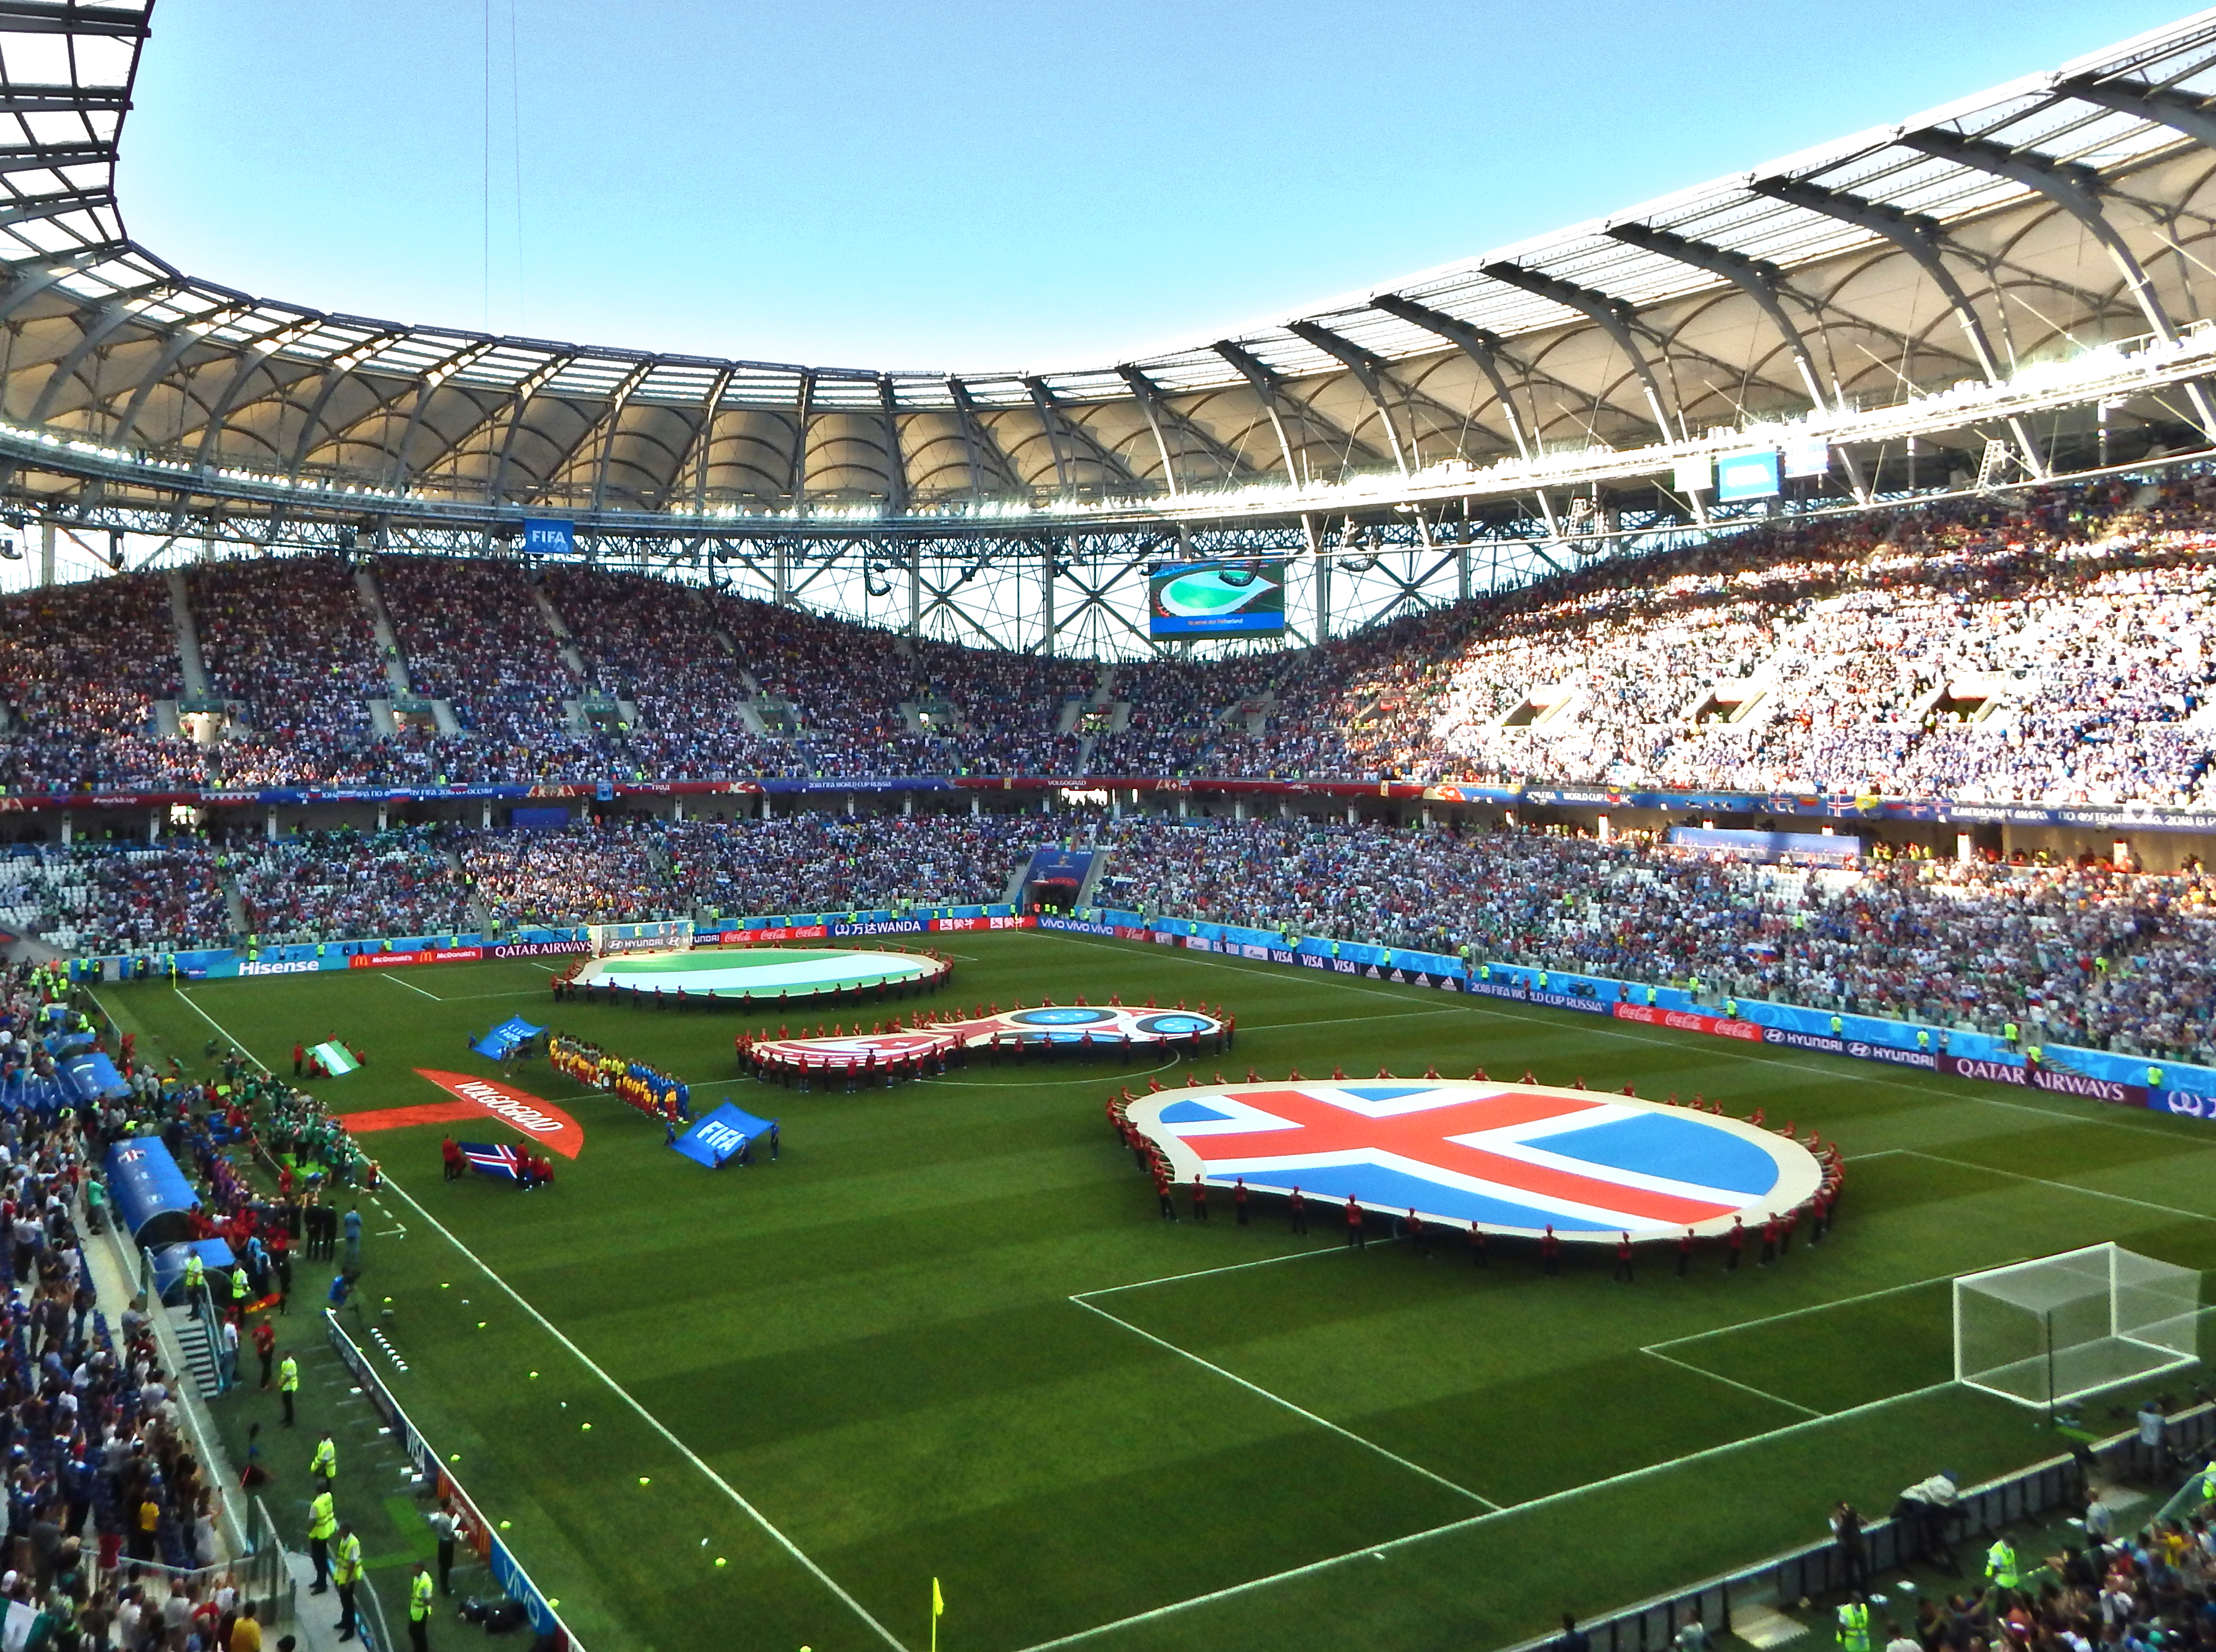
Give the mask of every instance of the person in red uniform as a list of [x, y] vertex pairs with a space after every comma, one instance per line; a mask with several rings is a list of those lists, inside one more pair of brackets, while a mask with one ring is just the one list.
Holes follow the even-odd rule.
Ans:
[[1207, 1189], [1205, 1182], [1200, 1173], [1196, 1173], [1191, 1184], [1191, 1195], [1193, 1219], [1203, 1223], [1208, 1220]]
[[1422, 1220], [1414, 1209], [1411, 1207], [1405, 1220], [1406, 1231], [1418, 1255], [1427, 1257], [1430, 1253], [1429, 1237]]
[[1541, 1239], [1541, 1250], [1543, 1274], [1556, 1275], [1560, 1273], [1559, 1256], [1560, 1241], [1550, 1222], [1546, 1227]]
[[1625, 1282], [1631, 1282], [1633, 1279], [1633, 1247], [1628, 1231], [1622, 1231], [1616, 1248], [1616, 1259], [1613, 1279]]
[[443, 1166], [443, 1180], [449, 1182], [462, 1179], [465, 1168], [465, 1162], [460, 1148], [450, 1134], [442, 1139], [441, 1150]]
[[1489, 1268], [1487, 1249], [1487, 1237], [1483, 1229], [1474, 1219], [1470, 1224], [1468, 1238], [1469, 1249], [1473, 1267]]
[[1743, 1218], [1735, 1216], [1733, 1228], [1726, 1237], [1727, 1250], [1727, 1271], [1735, 1271], [1739, 1264], [1745, 1238]]
[[1762, 1251], [1757, 1266], [1770, 1266], [1776, 1259], [1780, 1222], [1776, 1213], [1772, 1213], [1764, 1223], [1761, 1231]]
[[1820, 1243], [1829, 1225], [1831, 1201], [1827, 1189], [1820, 1186], [1811, 1202], [1812, 1229], [1809, 1243], [1813, 1245]]
[[1687, 1275], [1695, 1245], [1693, 1229], [1688, 1227], [1677, 1242], [1677, 1276], [1682, 1278]]
[[1236, 1180], [1233, 1194], [1236, 1225], [1248, 1225], [1247, 1194], [1242, 1176]]
[[1290, 1212], [1292, 1231], [1297, 1235], [1305, 1235], [1308, 1231], [1305, 1199], [1298, 1186], [1294, 1186], [1290, 1197]]
[[252, 1335], [253, 1343], [261, 1362], [260, 1388], [267, 1390], [271, 1387], [275, 1342], [274, 1325], [266, 1315], [258, 1319]]
[[1366, 1248], [1366, 1231], [1363, 1214], [1355, 1198], [1350, 1195], [1345, 1207], [1346, 1244], [1353, 1248]]

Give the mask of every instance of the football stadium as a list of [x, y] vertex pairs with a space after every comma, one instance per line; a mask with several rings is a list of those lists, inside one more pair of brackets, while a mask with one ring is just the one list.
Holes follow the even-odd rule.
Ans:
[[1393, 1649], [2170, 1652], [2216, 1631], [2216, 12], [2107, 46], [1945, 105], [1217, 338], [1029, 373], [797, 366], [385, 321], [248, 295], [134, 240], [115, 169], [160, 37], [152, 0], [4, 0], [0, 15], [0, 1183], [8, 1652], [398, 1652], [503, 1634], [555, 1651], [1049, 1652], [1345, 1643]]

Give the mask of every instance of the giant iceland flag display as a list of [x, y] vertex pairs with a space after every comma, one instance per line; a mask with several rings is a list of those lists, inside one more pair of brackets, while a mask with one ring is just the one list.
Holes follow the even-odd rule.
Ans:
[[1178, 1179], [1289, 1194], [1296, 1187], [1311, 1202], [1353, 1201], [1368, 1208], [1510, 1233], [1535, 1233], [1551, 1225], [1563, 1238], [1613, 1239], [1621, 1231], [1649, 1237], [1690, 1229], [1708, 1235], [1792, 1209], [1818, 1191], [1822, 1167], [1807, 1146], [1739, 1120], [1609, 1095], [1533, 1085], [1382, 1079], [1211, 1086], [1160, 1091], [1130, 1104], [1130, 1122], [1161, 1148]]

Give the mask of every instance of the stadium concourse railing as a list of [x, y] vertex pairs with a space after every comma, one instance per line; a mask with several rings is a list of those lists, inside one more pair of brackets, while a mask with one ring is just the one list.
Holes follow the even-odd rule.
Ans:
[[399, 1440], [421, 1483], [437, 1496], [451, 1498], [462, 1519], [462, 1538], [489, 1563], [496, 1586], [524, 1609], [539, 1647], [545, 1652], [584, 1652], [581, 1643], [497, 1532], [496, 1524], [487, 1518], [381, 1379], [367, 1354], [343, 1330], [335, 1311], [326, 1308], [323, 1314], [332, 1347]]
[[[1741, 1569], [1579, 1621], [1597, 1652], [1663, 1652], [1683, 1626], [1696, 1622], [1711, 1635], [1733, 1633], [1733, 1612], [1751, 1606], [1785, 1609], [1844, 1596], [1848, 1570], [1837, 1543], [1827, 1537]], [[2091, 1468], [2111, 1478], [2128, 1471], [2137, 1433], [2127, 1431], [2073, 1452], [2052, 1458], [1961, 1492], [1954, 1532], [1955, 1545], [1984, 1541], [2005, 1527], [2059, 1509], [2083, 1510]], [[1915, 1532], [1908, 1520], [1887, 1519], [1867, 1524], [1864, 1533], [1873, 1598], [1887, 1597], [1878, 1611], [1911, 1629], [1916, 1603], [1887, 1591], [1881, 1579], [1913, 1562]], [[2202, 1403], [2167, 1418], [2169, 1446], [2182, 1457], [2198, 1457], [2216, 1443], [2216, 1404]], [[1545, 1652], [1559, 1637], [1553, 1632], [1502, 1649], [1500, 1652]], [[2043, 1570], [2041, 1557], [2027, 1557], [2026, 1584]]]

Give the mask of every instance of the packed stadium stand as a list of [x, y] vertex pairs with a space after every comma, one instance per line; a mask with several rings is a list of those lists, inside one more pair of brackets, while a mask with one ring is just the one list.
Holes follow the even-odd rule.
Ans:
[[[1364, 781], [1512, 780], [2081, 804], [2192, 804], [2208, 798], [2216, 649], [2213, 483], [2190, 476], [2158, 485], [2111, 483], [1867, 517], [1749, 528], [1635, 560], [1607, 560], [1502, 594], [1413, 614], [1316, 649], [1100, 666], [935, 643], [622, 572], [557, 567], [536, 588], [514, 563], [379, 557], [374, 572], [396, 637], [383, 656], [354, 569], [328, 557], [222, 562], [194, 569], [187, 584], [212, 691], [237, 709], [223, 740], [200, 749], [160, 722], [181, 668], [165, 597], [144, 576], [24, 594], [5, 601], [11, 718], [4, 750], [15, 794], [182, 784], [273, 785], [966, 775]], [[428, 713], [381, 732], [370, 703], [406, 699], [396, 685], [452, 708], [451, 732]], [[119, 639], [95, 670], [88, 638]]]

